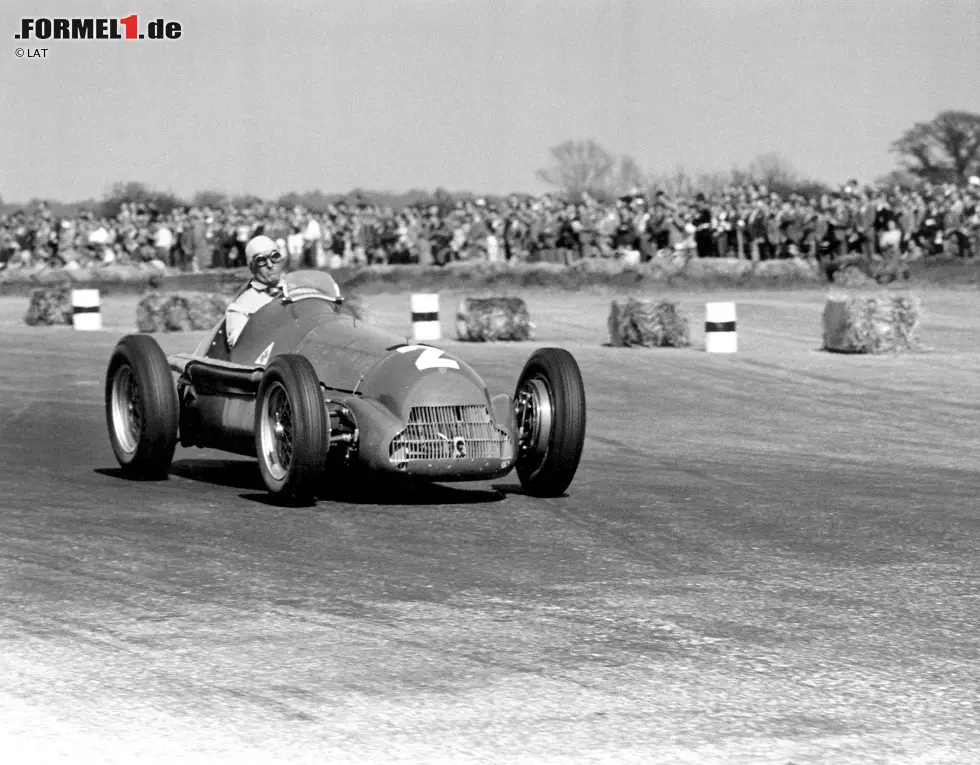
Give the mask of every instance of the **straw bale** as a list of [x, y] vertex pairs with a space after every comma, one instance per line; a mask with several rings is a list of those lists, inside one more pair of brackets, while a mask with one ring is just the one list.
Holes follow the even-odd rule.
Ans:
[[521, 298], [505, 297], [475, 298], [465, 297], [458, 304], [456, 318], [457, 333], [460, 340], [481, 342], [502, 340], [513, 341], [522, 341], [530, 339], [533, 326], [531, 322], [526, 304]]
[[617, 260], [610, 258], [585, 258], [575, 261], [566, 268], [573, 272], [579, 272], [589, 274], [619, 274], [623, 269], [623, 263]]
[[910, 276], [910, 270], [907, 262], [904, 258], [891, 256], [871, 258], [851, 255], [839, 259], [830, 265], [834, 283], [842, 287], [861, 288], [867, 288], [877, 284], [887, 284], [901, 280], [907, 281]]
[[70, 269], [66, 268], [64, 272], [69, 280], [74, 283], [78, 283], [83, 286], [78, 287], [81, 288], [85, 288], [83, 284], [93, 282], [94, 272], [94, 268], [74, 268]]
[[70, 276], [64, 268], [53, 268], [39, 271], [32, 274], [31, 278], [34, 282], [50, 287], [66, 285], [70, 280]]
[[870, 296], [829, 295], [823, 314], [824, 349], [837, 352], [878, 354], [903, 352], [914, 348], [919, 344], [916, 335], [921, 323], [921, 301], [918, 297], [886, 294]]
[[213, 328], [224, 316], [229, 301], [217, 293], [187, 292], [160, 293], [150, 290], [143, 295], [137, 307], [137, 327], [142, 332], [163, 332], [203, 330]]
[[686, 347], [690, 345], [689, 330], [689, 320], [672, 301], [664, 300], [656, 301], [630, 298], [623, 305], [613, 300], [608, 323], [611, 341], [611, 345], [618, 347], [641, 346], [646, 347]]
[[824, 282], [824, 278], [816, 263], [805, 258], [799, 257], [784, 259], [776, 259], [761, 261], [755, 264], [753, 272], [755, 276], [776, 280]]
[[71, 325], [73, 321], [73, 312], [71, 294], [71, 288], [67, 285], [62, 284], [54, 286], [32, 290], [29, 306], [25, 319], [25, 323], [31, 326]]
[[160, 308], [165, 297], [156, 291], [148, 291], [143, 294], [137, 306], [137, 328], [142, 332], [152, 332], [161, 330], [163, 323], [161, 316]]
[[[509, 265], [504, 261], [489, 261], [481, 259], [472, 259], [449, 262], [439, 269], [465, 278], [485, 277], [509, 271]], [[406, 269], [418, 268], [414, 266], [405, 266]]]
[[698, 279], [709, 278], [724, 278], [737, 279], [745, 277], [751, 274], [753, 270], [753, 264], [750, 260], [735, 258], [698, 258], [694, 257], [687, 261], [684, 271], [685, 276]]
[[910, 277], [910, 269], [907, 261], [899, 257], [884, 257], [884, 258], [872, 260], [869, 266], [871, 275], [879, 284], [888, 284], [892, 282], [901, 280], [908, 281]]
[[836, 270], [833, 274], [832, 280], [835, 285], [847, 288], [869, 288], [877, 285], [877, 281], [866, 273], [860, 266], [855, 263], [847, 263]]

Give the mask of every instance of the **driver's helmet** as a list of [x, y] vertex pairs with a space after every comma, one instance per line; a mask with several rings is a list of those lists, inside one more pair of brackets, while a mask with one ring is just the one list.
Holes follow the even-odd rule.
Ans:
[[269, 237], [264, 235], [259, 235], [252, 238], [247, 244], [245, 250], [245, 256], [249, 267], [257, 255], [275, 253], [282, 254], [279, 247], [276, 242]]

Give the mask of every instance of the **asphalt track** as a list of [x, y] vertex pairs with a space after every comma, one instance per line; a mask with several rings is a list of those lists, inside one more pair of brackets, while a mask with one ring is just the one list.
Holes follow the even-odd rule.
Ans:
[[[926, 292], [925, 352], [894, 358], [839, 356], [819, 351], [820, 292], [738, 295], [740, 353], [726, 357], [691, 350], [642, 351], [602, 348], [608, 296], [526, 295], [539, 332], [536, 343], [459, 348], [497, 391], [509, 391], [532, 348], [559, 343], [576, 353], [586, 379], [589, 411], [587, 450], [568, 496], [546, 502], [521, 495], [515, 478], [399, 494], [341, 487], [314, 508], [280, 508], [267, 503], [254, 463], [217, 452], [179, 449], [169, 481], [137, 484], [120, 478], [107, 440], [101, 396], [105, 365], [115, 340], [133, 327], [133, 300], [106, 300], [103, 333], [24, 326], [25, 299], [0, 299], [0, 747], [4, 762], [311, 762], [974, 763], [980, 761], [980, 588], [980, 409], [978, 398], [980, 295], [973, 292]], [[408, 297], [374, 296], [367, 305], [378, 324], [404, 330]], [[167, 353], [194, 347], [198, 335], [158, 336]], [[702, 297], [680, 296], [697, 323]]]

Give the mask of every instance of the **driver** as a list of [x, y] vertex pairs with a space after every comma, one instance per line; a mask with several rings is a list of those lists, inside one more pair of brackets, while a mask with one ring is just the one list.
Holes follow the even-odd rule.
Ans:
[[226, 333], [229, 349], [233, 347], [251, 315], [282, 294], [283, 286], [282, 278], [284, 263], [283, 256], [276, 243], [268, 236], [260, 235], [251, 239], [247, 244], [245, 250], [246, 259], [252, 276], [246, 288], [226, 309]]

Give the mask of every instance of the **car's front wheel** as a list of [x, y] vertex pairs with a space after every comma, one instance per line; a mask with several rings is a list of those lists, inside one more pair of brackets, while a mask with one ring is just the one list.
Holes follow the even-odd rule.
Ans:
[[312, 502], [322, 479], [330, 443], [329, 423], [317, 375], [311, 363], [305, 357], [293, 354], [276, 356], [265, 370], [257, 392], [255, 414], [255, 445], [260, 471], [266, 487], [278, 500], [299, 504]]
[[120, 340], [111, 357], [107, 372], [105, 388], [105, 407], [110, 443], [123, 472], [132, 478], [151, 479], [166, 478], [177, 444], [179, 406], [175, 387], [167, 358], [155, 339], [146, 335], [128, 335]]
[[519, 442], [516, 469], [523, 488], [532, 496], [553, 497], [562, 495], [573, 479], [583, 451], [586, 428], [586, 404], [584, 386], [579, 368], [573, 356], [566, 349], [544, 348], [535, 352], [528, 360], [519, 379], [514, 397]]

